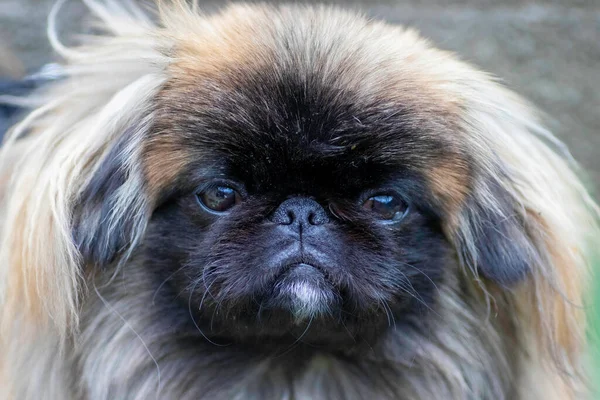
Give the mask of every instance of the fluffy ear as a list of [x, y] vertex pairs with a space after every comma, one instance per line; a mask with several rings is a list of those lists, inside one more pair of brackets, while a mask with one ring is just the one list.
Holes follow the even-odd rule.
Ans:
[[[599, 209], [578, 177], [568, 150], [540, 122], [539, 116], [528, 103], [481, 75], [475, 79], [464, 79], [470, 83], [461, 87], [466, 110], [462, 126], [474, 171], [469, 187], [470, 198], [462, 204], [462, 210], [451, 230], [462, 264], [501, 287], [497, 288], [480, 281], [475, 289], [484, 289], [485, 294], [508, 302], [496, 309], [500, 313], [511, 313], [510, 317], [522, 323], [522, 336], [528, 345], [529, 356], [555, 373], [551, 379], [556, 383], [556, 393], [565, 393], [564, 398], [571, 398], [582, 377], [582, 351], [585, 347], [585, 300], [591, 257], [597, 253]], [[472, 72], [468, 78], [476, 78]]]
[[[465, 143], [472, 165], [473, 175], [468, 190], [470, 194], [464, 203], [454, 230], [457, 249], [465, 266], [502, 286], [511, 286], [530, 277], [541, 276], [555, 286], [560, 286], [561, 279], [554, 255], [562, 252], [566, 258], [573, 257], [572, 267], [564, 273], [573, 276], [580, 269], [586, 269], [585, 259], [574, 254], [586, 251], [582, 248], [591, 236], [595, 236], [597, 231], [595, 224], [597, 208], [573, 170], [569, 151], [540, 122], [537, 114], [527, 102], [483, 76], [473, 77], [468, 86], [462, 86], [466, 113], [462, 116]], [[549, 237], [556, 237], [559, 242], [548, 245]]]
[[[32, 94], [30, 104], [41, 104], [14, 127], [0, 150], [0, 171], [7, 170], [3, 190], [0, 241], [0, 327], [14, 327], [17, 320], [33, 327], [51, 324], [60, 338], [64, 341], [77, 326], [80, 299], [85, 292], [81, 261], [105, 264], [134, 242], [143, 229], [146, 206], [140, 199], [144, 198], [139, 159], [140, 141], [151, 122], [153, 100], [166, 79], [165, 68], [169, 59], [161, 50], [171, 48], [171, 39], [159, 35], [156, 28], [148, 20], [141, 20], [115, 2], [88, 2], [93, 11], [103, 22], [105, 35], [89, 38], [90, 45], [67, 49], [58, 41], [52, 16], [49, 25], [50, 39], [56, 51], [64, 58], [62, 79], [51, 83], [40, 92]], [[22, 328], [10, 333], [0, 332], [0, 348], [4, 340], [11, 349], [22, 341]], [[13, 153], [18, 149], [19, 155], [13, 164]], [[39, 330], [46, 337], [51, 331]], [[53, 9], [53, 16], [58, 12], [58, 6]]]
[[104, 266], [116, 260], [118, 256], [134, 245], [137, 237], [144, 230], [148, 209], [144, 188], [141, 164], [138, 156], [141, 146], [140, 132], [144, 130], [137, 126], [127, 129], [112, 146], [81, 191], [73, 208], [73, 237], [85, 263]]
[[[510, 286], [521, 281], [531, 272], [532, 268], [540, 259], [535, 245], [528, 234], [526, 215], [517, 205], [510, 194], [495, 183], [488, 196], [478, 198], [476, 194], [472, 196], [465, 211], [466, 217], [466, 230], [470, 237], [469, 243], [465, 243], [460, 247], [469, 254], [463, 254], [468, 265], [487, 278], [503, 286]], [[487, 197], [494, 201], [486, 201]]]

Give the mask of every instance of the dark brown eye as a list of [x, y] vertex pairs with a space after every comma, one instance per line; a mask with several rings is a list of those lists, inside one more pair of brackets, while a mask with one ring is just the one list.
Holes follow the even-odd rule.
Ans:
[[215, 212], [224, 212], [226, 211], [235, 205], [241, 203], [241, 198], [238, 192], [233, 188], [226, 186], [215, 186], [206, 189], [196, 195], [197, 196], [202, 205], [208, 209]]
[[404, 217], [408, 208], [407, 204], [397, 196], [385, 194], [377, 195], [368, 198], [363, 204], [363, 208], [377, 214], [377, 218], [388, 221], [398, 221]]

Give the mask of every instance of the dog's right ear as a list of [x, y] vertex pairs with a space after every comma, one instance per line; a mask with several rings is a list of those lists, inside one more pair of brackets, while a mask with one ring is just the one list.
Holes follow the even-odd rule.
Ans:
[[471, 232], [473, 242], [471, 247], [476, 254], [469, 255], [467, 259], [474, 261], [474, 267], [485, 277], [504, 287], [510, 287], [522, 281], [531, 271], [534, 265], [540, 262], [540, 257], [533, 239], [528, 235], [525, 224], [526, 215], [520, 215], [519, 208], [508, 193], [498, 185], [492, 185], [495, 202], [491, 205], [474, 197], [470, 204], [470, 214], [468, 231]]
[[144, 187], [144, 180], [138, 155], [141, 145], [137, 128], [129, 128], [118, 139], [100, 162], [90, 178], [80, 192], [73, 209], [73, 237], [85, 263], [104, 267], [116, 260], [134, 244], [137, 236], [142, 234], [145, 227], [148, 210]]

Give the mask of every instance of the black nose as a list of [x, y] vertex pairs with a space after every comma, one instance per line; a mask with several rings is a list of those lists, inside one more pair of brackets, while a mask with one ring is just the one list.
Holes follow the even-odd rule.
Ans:
[[329, 218], [324, 208], [318, 203], [312, 199], [300, 197], [296, 197], [287, 200], [280, 204], [280, 205], [271, 216], [271, 220], [276, 223], [282, 225], [288, 225], [292, 228], [298, 228], [302, 226], [311, 226], [322, 225], [329, 222]]

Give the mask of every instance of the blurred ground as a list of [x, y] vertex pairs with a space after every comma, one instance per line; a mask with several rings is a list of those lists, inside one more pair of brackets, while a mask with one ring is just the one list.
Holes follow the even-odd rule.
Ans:
[[[564, 1], [540, 0], [536, 1], [502, 0], [445, 0], [367, 1], [349, 3], [338, 0], [337, 3], [361, 8], [369, 15], [383, 18], [391, 22], [406, 24], [416, 27], [440, 47], [458, 52], [463, 58], [501, 77], [507, 85], [530, 99], [551, 117], [550, 127], [570, 146], [575, 157], [589, 170], [595, 187], [600, 189], [600, 0]], [[32, 71], [53, 58], [45, 36], [46, 17], [53, 0], [0, 0], [0, 38], [9, 44], [22, 60], [27, 70]], [[61, 18], [61, 25], [76, 26], [82, 21], [83, 7], [72, 0], [66, 12]], [[218, 3], [205, 4], [212, 11]]]

